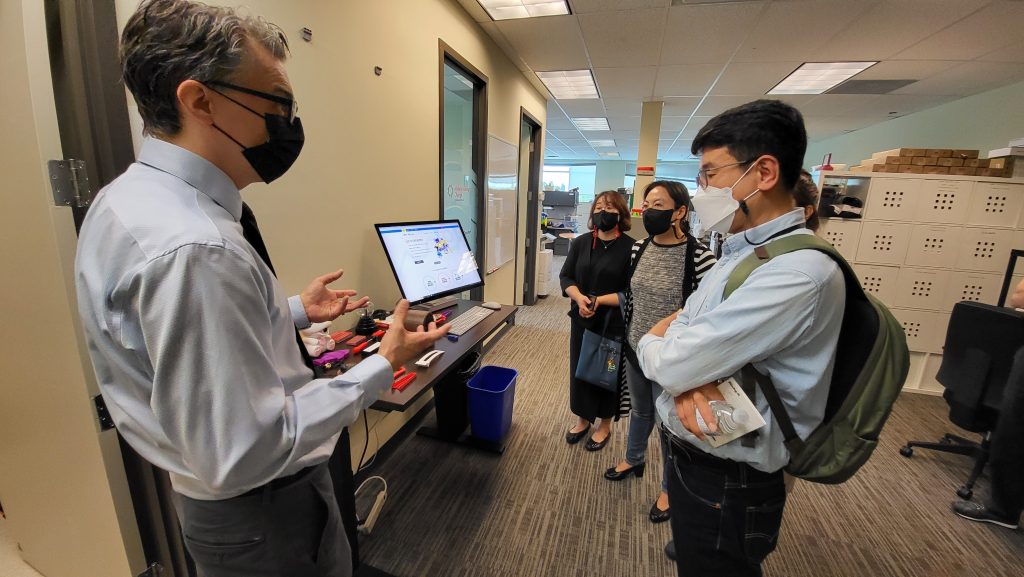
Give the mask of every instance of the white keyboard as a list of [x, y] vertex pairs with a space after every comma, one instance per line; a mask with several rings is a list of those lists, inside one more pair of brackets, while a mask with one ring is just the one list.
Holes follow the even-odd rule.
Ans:
[[475, 306], [460, 314], [452, 321], [447, 324], [450, 325], [449, 334], [461, 336], [467, 332], [494, 312], [493, 310], [484, 308], [479, 306]]

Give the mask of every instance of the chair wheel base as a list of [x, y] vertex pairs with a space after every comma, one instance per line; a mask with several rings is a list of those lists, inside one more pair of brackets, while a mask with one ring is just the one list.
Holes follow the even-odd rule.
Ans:
[[909, 446], [903, 446], [905, 447], [901, 447], [899, 451], [901, 455], [907, 458], [908, 458], [912, 457], [913, 453], [913, 448]]
[[971, 500], [973, 495], [973, 491], [965, 487], [960, 487], [956, 492], [957, 496], [964, 500]]

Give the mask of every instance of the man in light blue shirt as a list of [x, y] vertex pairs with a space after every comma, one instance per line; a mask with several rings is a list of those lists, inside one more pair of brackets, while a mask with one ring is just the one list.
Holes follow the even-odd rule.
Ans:
[[680, 312], [656, 325], [638, 344], [637, 356], [645, 375], [665, 389], [656, 406], [664, 425], [670, 462], [669, 497], [672, 510], [672, 529], [680, 576], [761, 575], [760, 563], [775, 547], [786, 498], [782, 470], [789, 460], [781, 432], [762, 394], [754, 395], [755, 406], [767, 422], [750, 446], [739, 439], [715, 449], [708, 444], [697, 420], [697, 410], [711, 427], [716, 421], [707, 402], [723, 398], [715, 385], [749, 364], [773, 380], [799, 435], [804, 438], [822, 422], [845, 302], [845, 285], [840, 269], [826, 254], [808, 250], [781, 255], [760, 267], [727, 299], [722, 299], [726, 282], [736, 266], [759, 246], [786, 235], [805, 234], [803, 209], [796, 207], [792, 191], [798, 179], [806, 146], [806, 133], [800, 112], [780, 101], [760, 100], [726, 111], [701, 128], [691, 150], [702, 157], [697, 191], [692, 200], [699, 218], [712, 229], [733, 234], [724, 243], [722, 256]]
[[298, 156], [305, 138], [284, 65], [288, 47], [280, 29], [261, 20], [196, 3], [146, 0], [128, 22], [121, 40], [125, 82], [137, 101], [147, 135], [136, 163], [100, 192], [82, 227], [76, 262], [76, 279], [81, 315], [100, 388], [121, 435], [143, 458], [169, 472], [186, 544], [202, 575], [210, 577], [311, 575], [341, 577], [352, 574], [351, 558], [326, 465], [342, 430], [392, 385], [392, 373], [446, 333], [446, 329], [409, 333], [402, 326], [408, 303], [403, 301], [378, 353], [336, 379], [315, 379], [300, 351], [295, 330], [366, 305], [366, 298], [350, 303], [356, 292], [328, 289], [342, 271], [322, 276], [289, 300], [276, 278], [252, 212], [243, 203], [239, 190], [256, 181], [270, 182], [285, 173]]

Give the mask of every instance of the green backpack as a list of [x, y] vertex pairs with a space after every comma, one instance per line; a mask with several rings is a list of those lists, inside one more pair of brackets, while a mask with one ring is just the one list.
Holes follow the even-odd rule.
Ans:
[[745, 391], [751, 395], [759, 385], [783, 433], [791, 458], [785, 470], [793, 476], [817, 483], [836, 484], [848, 480], [869, 458], [877, 444], [880, 432], [902, 388], [909, 369], [909, 354], [903, 328], [886, 307], [863, 289], [851, 266], [828, 242], [814, 235], [798, 234], [781, 238], [759, 247], [739, 264], [728, 279], [724, 294], [726, 299], [760, 266], [783, 254], [804, 249], [816, 250], [831, 256], [845, 276], [846, 302], [838, 343], [828, 398], [823, 422], [804, 441], [797, 436], [791, 420], [770, 378], [757, 372], [751, 364], [742, 370]]

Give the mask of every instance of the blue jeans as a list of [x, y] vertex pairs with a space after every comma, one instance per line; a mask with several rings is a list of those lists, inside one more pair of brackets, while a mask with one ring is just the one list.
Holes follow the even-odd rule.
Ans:
[[[645, 456], [649, 438], [654, 428], [656, 411], [655, 405], [656, 399], [662, 394], [662, 388], [657, 383], [646, 378], [640, 369], [626, 360], [626, 375], [631, 405], [631, 409], [627, 440], [626, 462], [631, 466], [636, 466], [645, 462]], [[663, 457], [663, 470], [661, 486], [662, 490], [667, 492], [667, 462]], [[662, 442], [663, 456], [666, 448]]]

